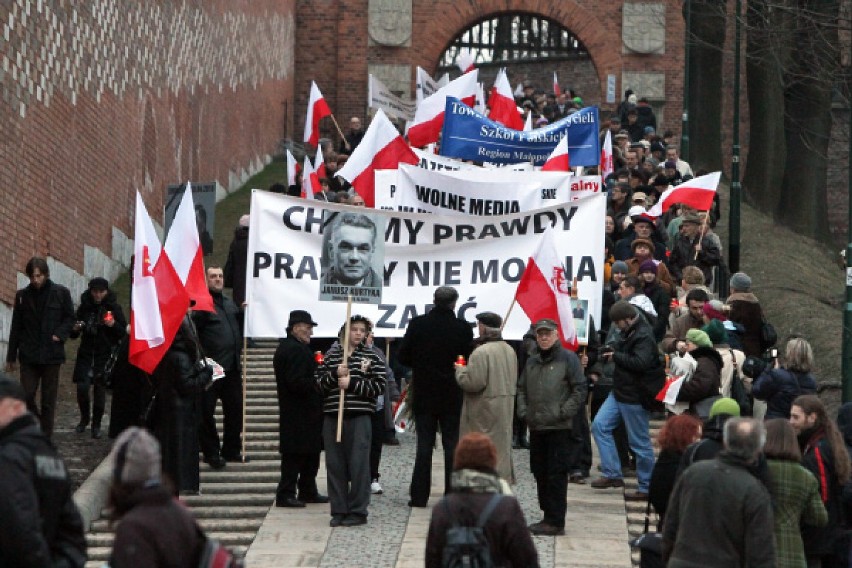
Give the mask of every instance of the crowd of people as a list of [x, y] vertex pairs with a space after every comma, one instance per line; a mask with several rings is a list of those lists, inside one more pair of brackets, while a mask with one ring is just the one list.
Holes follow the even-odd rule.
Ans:
[[[280, 473], [275, 506], [301, 509], [309, 503], [328, 504], [331, 528], [368, 524], [370, 500], [381, 494], [382, 445], [396, 445], [391, 408], [399, 400], [403, 376], [416, 432], [416, 450], [409, 488], [409, 507], [428, 507], [433, 455], [439, 431], [445, 464], [443, 499], [434, 507], [426, 545], [426, 566], [442, 566], [454, 555], [488, 555], [497, 566], [538, 566], [532, 535], [561, 536], [572, 517], [566, 502], [569, 484], [588, 484], [597, 491], [622, 490], [627, 472], [636, 472], [638, 490], [623, 493], [626, 500], [646, 502], [657, 515], [661, 560], [672, 566], [850, 566], [852, 404], [844, 405], [835, 423], [817, 396], [813, 349], [804, 337], [788, 337], [779, 353], [747, 273], [728, 274], [715, 226], [718, 210], [696, 211], [681, 204], [657, 219], [647, 212], [666, 189], [701, 174], [680, 158], [670, 131], [658, 136], [656, 117], [647, 100], [629, 92], [600, 135], [612, 135], [615, 171], [608, 177], [603, 311], [586, 344], [574, 353], [559, 342], [559, 323], [549, 318], [533, 322], [522, 343], [502, 338], [502, 317], [490, 312], [477, 313], [475, 325], [456, 316], [457, 290], [443, 285], [435, 290], [432, 310], [411, 320], [394, 354], [376, 345], [372, 321], [357, 314], [344, 321], [334, 344], [311, 342], [316, 322], [306, 309], [293, 310], [273, 361], [279, 407]], [[46, 260], [35, 256], [25, 267], [31, 283], [15, 295], [6, 371], [20, 370], [20, 380], [0, 376], [0, 486], [14, 488], [0, 497], [0, 564], [79, 566], [85, 554], [81, 520], [71, 501], [67, 472], [51, 443], [59, 375], [67, 339], [81, 338], [74, 372], [80, 416], [75, 432], [101, 438], [106, 388], [114, 387], [110, 434], [115, 440], [111, 516], [118, 523], [112, 566], [153, 565], [176, 550], [187, 557], [174, 565], [196, 565], [207, 539], [175, 496], [199, 493], [200, 456], [213, 470], [249, 460], [242, 452], [241, 355], [249, 217], [241, 217], [224, 267], [207, 266], [207, 282], [215, 311], [189, 311], [156, 372], [147, 375], [127, 365], [127, 321], [105, 278], [91, 279], [76, 312], [68, 289], [52, 281]], [[338, 149], [326, 148], [322, 200], [363, 206], [365, 201], [334, 174], [364, 137], [360, 120], [354, 117]], [[540, 125], [566, 116], [584, 104], [573, 92], [549, 97], [526, 85], [518, 104]], [[526, 446], [542, 519], [527, 524], [512, 491], [517, 472], [512, 449]], [[328, 495], [322, 494], [316, 480], [324, 450]], [[220, 439], [213, 415], [218, 400], [223, 404], [223, 431]], [[658, 394], [678, 379], [679, 391], [663, 402]], [[651, 438], [651, 417], [665, 421], [656, 439]], [[593, 480], [593, 442], [600, 456], [599, 475]], [[458, 527], [478, 530], [479, 548], [463, 539], [476, 539]], [[286, 193], [294, 189], [277, 184], [270, 189]], [[216, 378], [209, 357], [222, 367]]]

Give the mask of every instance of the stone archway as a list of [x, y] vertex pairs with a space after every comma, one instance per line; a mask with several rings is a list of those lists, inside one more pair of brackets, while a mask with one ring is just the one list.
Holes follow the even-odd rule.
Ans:
[[[608, 74], [620, 74], [622, 63], [620, 44], [620, 22], [603, 22], [593, 15], [597, 11], [591, 6], [581, 7], [573, 0], [554, 2], [546, 0], [472, 0], [465, 3], [438, 1], [434, 5], [434, 14], [440, 14], [440, 18], [433, 18], [416, 33], [423, 38], [423, 49], [418, 56], [418, 65], [433, 73], [441, 56], [457, 35], [477, 22], [498, 14], [510, 12], [527, 12], [549, 18], [572, 32], [586, 47], [597, 75], [600, 88], [605, 88]], [[605, 93], [600, 92], [597, 98], [603, 101]], [[614, 46], [611, 38], [619, 38]], [[600, 1], [602, 6], [608, 2]]]

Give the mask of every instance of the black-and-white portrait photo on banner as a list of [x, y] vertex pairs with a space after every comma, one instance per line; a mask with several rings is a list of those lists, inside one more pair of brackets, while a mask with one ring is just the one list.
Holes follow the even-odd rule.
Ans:
[[348, 295], [352, 295], [353, 302], [376, 304], [381, 302], [384, 269], [385, 237], [384, 217], [367, 213], [362, 209], [357, 212], [341, 212], [326, 210], [323, 222], [323, 249], [321, 259], [321, 275], [319, 301], [347, 301]]
[[589, 333], [589, 320], [590, 316], [589, 311], [588, 300], [572, 298], [571, 303], [572, 311], [577, 339], [579, 344], [584, 345], [588, 345]]

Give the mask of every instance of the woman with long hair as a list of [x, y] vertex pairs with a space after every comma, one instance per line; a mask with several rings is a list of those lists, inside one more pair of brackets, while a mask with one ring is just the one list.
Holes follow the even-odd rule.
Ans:
[[793, 400], [790, 413], [790, 423], [796, 432], [802, 455], [802, 465], [812, 473], [818, 482], [819, 494], [828, 513], [828, 524], [825, 528], [804, 527], [803, 537], [808, 566], [820, 566], [824, 568], [848, 568], [848, 537], [845, 530], [842, 495], [843, 487], [849, 482], [852, 465], [843, 437], [835, 423], [829, 419], [824, 404], [816, 395], [803, 395]]
[[649, 499], [659, 517], [658, 525], [662, 527], [670, 495], [674, 487], [680, 462], [684, 452], [689, 445], [701, 439], [702, 431], [701, 422], [694, 416], [687, 414], [673, 415], [666, 420], [657, 437], [657, 442], [660, 452], [653, 470], [649, 487]]
[[807, 565], [801, 531], [801, 525], [823, 527], [828, 521], [828, 516], [821, 499], [816, 478], [800, 464], [801, 454], [794, 429], [787, 420], [778, 418], [765, 421], [766, 439], [764, 450], [770, 474], [769, 488], [774, 506], [774, 527], [777, 568], [797, 568]]

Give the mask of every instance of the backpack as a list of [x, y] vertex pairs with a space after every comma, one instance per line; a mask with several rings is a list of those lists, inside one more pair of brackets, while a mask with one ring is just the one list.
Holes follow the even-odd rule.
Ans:
[[733, 366], [733, 373], [730, 388], [730, 397], [737, 402], [740, 408], [740, 416], [752, 416], [752, 402], [740, 375], [736, 359], [732, 349], [729, 349], [732, 358]]
[[494, 566], [489, 545], [484, 529], [489, 517], [502, 499], [502, 494], [494, 494], [481, 512], [475, 526], [466, 526], [459, 524], [457, 520], [452, 514], [447, 497], [443, 497], [443, 505], [452, 524], [446, 533], [445, 544], [442, 557], [442, 568], [490, 568]]

